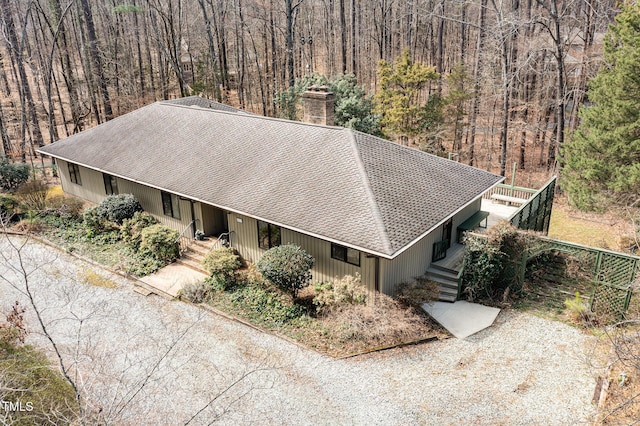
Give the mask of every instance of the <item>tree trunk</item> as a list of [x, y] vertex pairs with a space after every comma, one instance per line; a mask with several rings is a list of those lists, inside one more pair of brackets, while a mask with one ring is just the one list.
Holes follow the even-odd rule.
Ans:
[[113, 113], [106, 81], [104, 75], [102, 63], [98, 50], [96, 33], [91, 10], [87, 0], [80, 0], [85, 20], [89, 45], [89, 49], [93, 64], [93, 72], [98, 76], [101, 94], [104, 107], [105, 118], [107, 121], [113, 118]]
[[473, 166], [475, 158], [475, 139], [477, 127], [477, 118], [479, 113], [480, 97], [480, 74], [482, 66], [482, 53], [484, 50], [485, 27], [487, 0], [482, 0], [480, 5], [478, 36], [476, 48], [476, 55], [473, 74], [474, 86], [474, 93], [473, 104], [469, 120], [470, 133], [469, 142], [469, 165]]

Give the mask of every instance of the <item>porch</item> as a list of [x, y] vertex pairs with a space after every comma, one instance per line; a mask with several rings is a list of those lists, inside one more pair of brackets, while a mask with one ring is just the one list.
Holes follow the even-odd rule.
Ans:
[[[444, 258], [432, 262], [426, 273], [426, 277], [431, 280], [440, 284], [440, 290], [439, 301], [454, 302], [459, 298], [460, 280], [463, 265], [464, 251], [464, 245], [462, 238], [459, 243], [457, 237], [449, 248], [444, 247]], [[486, 228], [482, 227], [477, 228], [474, 232], [483, 233], [499, 222], [505, 220], [510, 221], [515, 214], [521, 209], [521, 206], [497, 202], [491, 195], [493, 194], [487, 194], [481, 201], [480, 211], [489, 213], [486, 219]], [[537, 191], [521, 188], [521, 192], [518, 195], [522, 197], [532, 197]], [[499, 190], [512, 189], [504, 185], [497, 188]], [[442, 244], [444, 241], [436, 244]]]

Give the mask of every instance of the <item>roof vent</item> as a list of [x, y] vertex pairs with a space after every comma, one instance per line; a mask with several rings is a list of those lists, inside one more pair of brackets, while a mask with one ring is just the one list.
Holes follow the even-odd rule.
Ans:
[[332, 126], [335, 124], [334, 115], [334, 94], [330, 92], [328, 86], [322, 85], [312, 85], [304, 92], [302, 96], [304, 100], [304, 116], [303, 121], [308, 123]]

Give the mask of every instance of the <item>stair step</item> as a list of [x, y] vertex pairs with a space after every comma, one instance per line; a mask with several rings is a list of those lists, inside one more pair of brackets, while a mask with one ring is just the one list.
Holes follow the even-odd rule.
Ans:
[[204, 257], [198, 253], [188, 251], [182, 254], [182, 259], [188, 259], [196, 263], [201, 264], [202, 261]]
[[450, 274], [453, 274], [457, 276], [457, 275], [459, 272], [459, 271], [454, 269], [448, 268], [444, 266], [439, 265], [435, 263], [431, 263], [430, 268], [431, 269], [435, 269], [439, 271], [446, 272]]
[[441, 293], [439, 297], [439, 301], [446, 302], [454, 303], [456, 301], [457, 295], [451, 295], [443, 294]]
[[448, 281], [457, 282], [457, 273], [448, 272], [438, 269], [429, 268], [426, 272], [428, 277], [433, 280], [439, 282], [438, 278]]
[[442, 294], [457, 295], [458, 291], [457, 292], [457, 288], [446, 288], [440, 287], [439, 291], [441, 295]]
[[184, 256], [176, 260], [176, 263], [181, 264], [190, 268], [196, 271], [201, 272], [207, 274], [207, 273], [202, 267], [200, 263], [188, 258], [185, 258]]

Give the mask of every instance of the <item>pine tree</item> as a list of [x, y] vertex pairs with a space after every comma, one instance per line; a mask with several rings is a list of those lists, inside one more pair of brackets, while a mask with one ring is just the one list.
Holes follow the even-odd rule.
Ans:
[[409, 139], [423, 134], [440, 121], [442, 105], [437, 96], [427, 96], [425, 92], [431, 82], [438, 81], [439, 75], [434, 68], [415, 62], [410, 58], [408, 49], [405, 49], [392, 65], [383, 60], [379, 62], [380, 90], [375, 94], [376, 110], [381, 116], [381, 124], [383, 132], [389, 136], [400, 138], [403, 144], [407, 144]]
[[606, 203], [627, 204], [638, 198], [640, 193], [640, 5], [634, 2], [625, 4], [606, 35], [604, 50], [605, 65], [589, 83], [588, 99], [593, 105], [582, 108], [580, 115], [581, 121], [575, 133], [563, 151], [564, 161], [564, 184], [572, 203], [582, 209], [601, 209]]

